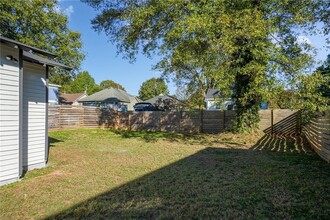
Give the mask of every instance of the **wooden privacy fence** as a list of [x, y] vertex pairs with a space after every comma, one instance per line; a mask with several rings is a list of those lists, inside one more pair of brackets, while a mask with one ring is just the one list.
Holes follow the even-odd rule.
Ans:
[[319, 115], [319, 117], [311, 120], [309, 124], [303, 127], [303, 132], [310, 144], [317, 154], [321, 157], [328, 162], [330, 162], [330, 110]]
[[[49, 115], [48, 119], [49, 129], [93, 128], [97, 128], [101, 127], [105, 128], [120, 129], [138, 131], [144, 130], [149, 131], [189, 132], [220, 133], [229, 129], [233, 124], [235, 117], [235, 111], [215, 111], [173, 112], [118, 112], [111, 110], [94, 107], [76, 106], [49, 106]], [[311, 145], [320, 156], [330, 163], [330, 112], [325, 113], [319, 117], [313, 120], [306, 126], [301, 126], [301, 112], [284, 109], [278, 109], [276, 110], [263, 110], [259, 111], [260, 118], [259, 127], [266, 134], [297, 135], [304, 134]]]
[[[49, 129], [55, 129], [78, 128], [91, 128], [104, 127], [108, 128], [130, 130], [139, 131], [143, 130], [150, 131], [188, 132], [219, 133], [226, 131], [232, 126], [235, 119], [235, 111], [196, 111], [190, 112], [186, 111], [180, 112], [162, 112], [158, 111], [150, 112], [117, 112], [112, 110], [93, 107], [61, 105], [63, 106], [49, 106]], [[259, 128], [266, 133], [300, 133], [299, 115], [299, 111], [283, 110], [260, 110], [260, 119]]]
[[201, 112], [162, 112], [158, 111], [150, 112], [125, 112], [127, 113], [117, 112], [112, 114], [112, 117], [109, 121], [109, 110], [101, 109], [101, 124], [105, 127], [116, 129], [130, 130], [137, 131], [158, 131], [181, 132], [197, 132], [201, 131]]
[[[199, 111], [189, 112], [185, 111], [181, 112], [115, 112], [104, 109], [100, 109], [100, 120], [99, 122], [100, 126], [115, 129], [139, 131], [157, 131], [180, 132], [191, 132], [214, 133], [220, 133], [229, 130], [235, 121], [235, 111], [230, 110], [222, 111]], [[260, 129], [269, 134], [288, 133], [300, 133], [301, 128], [299, 123], [300, 117], [300, 112], [286, 109], [282, 110], [262, 110], [259, 112], [261, 121], [260, 119], [259, 125]]]
[[59, 129], [82, 128], [99, 128], [99, 108], [91, 107], [76, 106], [66, 105], [56, 106], [50, 105], [48, 108], [48, 123], [49, 129]]

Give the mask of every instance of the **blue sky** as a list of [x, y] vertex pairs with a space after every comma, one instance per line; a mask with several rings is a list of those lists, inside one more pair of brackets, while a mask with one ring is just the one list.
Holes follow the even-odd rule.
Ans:
[[[159, 58], [148, 59], [144, 55], [140, 54], [137, 57], [136, 61], [132, 64], [127, 60], [122, 58], [121, 54], [117, 55], [117, 50], [116, 46], [109, 42], [105, 34], [96, 32], [92, 29], [90, 21], [98, 14], [91, 7], [86, 4], [82, 3], [78, 0], [60, 0], [59, 10], [69, 17], [69, 25], [70, 29], [80, 32], [83, 43], [83, 50], [86, 54], [86, 57], [81, 66], [81, 70], [88, 70], [97, 83], [109, 79], [114, 81], [123, 85], [128, 92], [133, 95], [138, 95], [138, 91], [141, 85], [144, 81], [153, 77], [159, 77], [162, 73], [152, 70], [152, 66], [157, 63]], [[323, 37], [317, 36], [308, 36], [304, 35], [299, 39], [301, 40], [310, 42], [313, 46], [317, 48], [319, 52], [317, 56], [317, 60], [324, 61], [330, 52], [330, 50], [325, 47], [325, 41]], [[176, 88], [173, 83], [168, 83], [170, 94], [175, 94]]]
[[[103, 80], [110, 79], [124, 86], [124, 87], [131, 95], [138, 95], [138, 91], [141, 85], [144, 81], [153, 77], [159, 77], [162, 73], [152, 70], [152, 66], [157, 63], [157, 59], [149, 59], [141, 54], [138, 55], [136, 61], [132, 64], [127, 60], [122, 58], [122, 54], [117, 55], [117, 50], [116, 46], [109, 42], [105, 34], [95, 32], [92, 28], [90, 21], [94, 18], [97, 13], [89, 6], [77, 0], [62, 0], [60, 3], [60, 10], [69, 17], [69, 25], [70, 29], [80, 32], [83, 43], [83, 52], [86, 53], [86, 57], [81, 66], [81, 70], [86, 70], [90, 73], [97, 83], [99, 83]], [[171, 94], [175, 94], [176, 88], [173, 83], [169, 83], [168, 85]]]

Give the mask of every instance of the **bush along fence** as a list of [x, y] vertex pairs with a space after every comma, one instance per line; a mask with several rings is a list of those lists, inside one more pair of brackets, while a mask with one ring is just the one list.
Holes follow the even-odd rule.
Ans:
[[[49, 106], [49, 129], [98, 128], [106, 128], [139, 131], [153, 131], [186, 132], [219, 133], [227, 131], [232, 126], [235, 119], [235, 111], [198, 111], [188, 112], [189, 111], [178, 112], [121, 112], [93, 107], [77, 106]], [[274, 135], [304, 135], [315, 150], [324, 160], [330, 161], [330, 124], [329, 113], [323, 115], [316, 119], [312, 120], [310, 125], [302, 126], [301, 112], [287, 109], [278, 109], [274, 110], [259, 110], [260, 120], [259, 127], [265, 134]]]

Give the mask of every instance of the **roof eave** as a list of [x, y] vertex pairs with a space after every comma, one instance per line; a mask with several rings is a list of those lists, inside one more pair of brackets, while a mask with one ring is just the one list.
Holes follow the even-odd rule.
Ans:
[[2, 42], [24, 50], [27, 51], [32, 51], [39, 54], [54, 58], [58, 56], [54, 54], [38, 48], [31, 46], [28, 45], [11, 39], [5, 37], [0, 35], [0, 41]]
[[49, 60], [46, 58], [41, 57], [31, 53], [23, 51], [23, 58], [24, 60], [43, 65], [47, 65], [53, 67], [59, 67], [66, 70], [72, 70], [73, 68], [67, 66], [56, 62], [54, 61]]
[[[101, 100], [78, 100], [78, 102], [98, 102], [109, 103], [113, 103], [113, 101]], [[131, 102], [123, 101], [118, 99], [118, 102], [126, 103], [130, 103]]]

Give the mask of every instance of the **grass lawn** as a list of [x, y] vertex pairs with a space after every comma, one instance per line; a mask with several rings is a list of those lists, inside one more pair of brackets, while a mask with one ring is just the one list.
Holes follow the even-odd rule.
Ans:
[[282, 137], [263, 137], [255, 135], [235, 136], [231, 134], [211, 135], [185, 135], [166, 133], [112, 131], [98, 129], [94, 130], [75, 130], [50, 132], [50, 159], [48, 168], [31, 171], [20, 181], [0, 188], [0, 219], [60, 219], [64, 218], [87, 219], [125, 219], [129, 218], [148, 219], [165, 219], [182, 218], [205, 219], [215, 218], [244, 219], [248, 218], [261, 219], [330, 219], [330, 165], [320, 159], [296, 138], [286, 139]]

